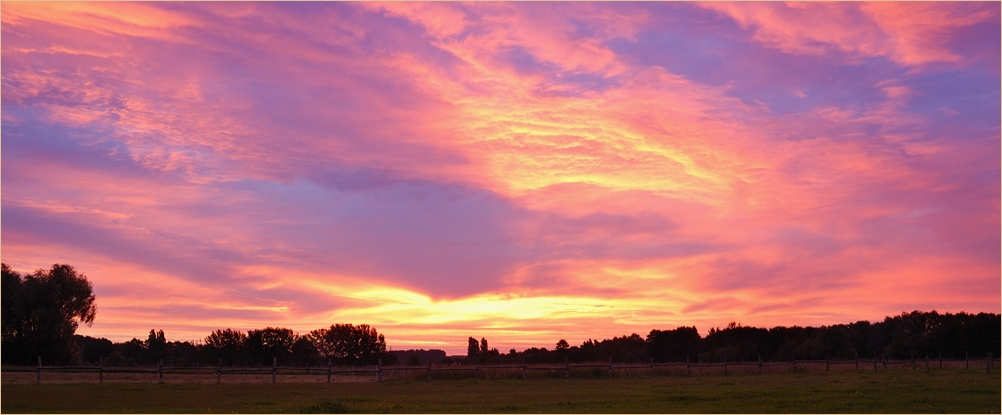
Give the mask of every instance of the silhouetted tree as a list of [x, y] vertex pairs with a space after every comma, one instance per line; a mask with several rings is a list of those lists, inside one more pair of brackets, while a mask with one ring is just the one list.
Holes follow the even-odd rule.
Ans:
[[768, 335], [768, 330], [752, 327], [744, 326], [739, 323], [732, 322], [724, 329], [711, 329], [709, 334], [702, 342], [702, 351], [699, 356], [700, 361], [756, 361], [759, 355], [770, 353], [766, 350], [766, 339]]
[[114, 352], [114, 346], [113, 342], [105, 338], [95, 338], [88, 336], [74, 335], [75, 342], [81, 354], [81, 361], [85, 363], [97, 364], [104, 358]]
[[80, 357], [73, 336], [80, 323], [91, 325], [96, 317], [96, 305], [91, 283], [71, 265], [54, 264], [50, 270], [40, 269], [29, 275], [22, 275], [14, 271], [6, 264], [1, 265], [2, 282], [2, 317], [2, 358], [4, 363], [31, 364], [36, 362], [36, 356], [41, 356], [45, 362], [64, 363], [77, 361]]
[[[961, 330], [964, 340], [963, 347], [975, 356], [983, 356], [989, 351], [995, 355], [1002, 355], [999, 351], [1000, 345], [1000, 331], [999, 327], [1002, 326], [999, 314], [981, 312], [976, 315], [962, 313], [961, 324]], [[960, 353], [958, 349], [955, 353], [958, 357]]]
[[148, 364], [149, 360], [149, 355], [146, 343], [136, 338], [134, 338], [126, 342], [115, 344], [115, 353], [122, 359], [115, 359], [110, 365], [116, 365], [133, 366], [139, 364]]
[[321, 359], [333, 359], [335, 352], [333, 343], [326, 340], [330, 329], [326, 328], [313, 330], [303, 336], [312, 343], [317, 351], [318, 355]]
[[[164, 361], [165, 364], [180, 366], [193, 366], [200, 362], [200, 357], [199, 348], [191, 342], [185, 341], [174, 341], [167, 343], [167, 357]], [[202, 359], [207, 362], [209, 359]]]
[[559, 351], [566, 351], [570, 349], [570, 345], [568, 343], [565, 339], [560, 339], [556, 344], [556, 350]]
[[657, 362], [681, 362], [694, 357], [699, 354], [699, 343], [701, 339], [696, 327], [687, 327], [683, 326], [672, 330], [652, 330], [646, 339], [648, 344], [650, 356]]
[[478, 341], [473, 337], [468, 337], [468, 348], [467, 359], [474, 363], [478, 362], [479, 358], [480, 346]]
[[154, 364], [166, 360], [168, 357], [167, 342], [163, 330], [156, 332], [151, 329], [145, 345], [148, 352], [149, 361], [144, 363]]
[[329, 358], [340, 364], [373, 364], [386, 354], [386, 345], [384, 336], [378, 333], [376, 329], [364, 324], [357, 326], [350, 324], [334, 324], [330, 328], [311, 331], [308, 338], [314, 343], [322, 359]]
[[384, 359], [384, 364], [388, 365], [392, 364], [391, 360], [395, 360], [397, 362], [402, 362], [407, 364], [411, 363], [411, 356], [417, 358], [418, 364], [436, 363], [440, 363], [447, 357], [445, 351], [436, 349], [427, 350], [423, 349], [411, 349], [407, 350], [388, 351], [386, 356]]
[[408, 358], [407, 359], [406, 364], [409, 366], [416, 366], [422, 363], [418, 356], [414, 354], [410, 354]]
[[204, 347], [206, 348], [207, 354], [213, 361], [220, 360], [225, 364], [233, 365], [242, 363], [244, 362], [246, 334], [240, 331], [229, 329], [223, 330], [216, 330], [206, 337]]
[[256, 364], [271, 365], [274, 357], [283, 362], [292, 355], [292, 347], [295, 342], [297, 337], [291, 329], [268, 327], [264, 329], [252, 330], [248, 331], [244, 346]]
[[317, 363], [321, 363], [325, 364], [327, 362], [318, 362], [320, 358], [319, 352], [314, 344], [308, 336], [299, 336], [292, 347], [292, 358], [295, 365], [300, 366], [311, 365]]

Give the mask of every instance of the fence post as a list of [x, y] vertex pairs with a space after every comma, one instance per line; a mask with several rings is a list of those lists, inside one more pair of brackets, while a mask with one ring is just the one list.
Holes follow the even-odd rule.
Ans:
[[277, 357], [273, 357], [273, 364], [271, 374], [272, 372], [272, 383], [276, 383], [277, 371]]
[[613, 370], [612, 361], [612, 357], [610, 357], [609, 360], [608, 364], [609, 370], [609, 376], [612, 377], [613, 377]]
[[828, 360], [826, 360], [826, 372], [829, 371], [830, 371], [830, 361]]
[[760, 353], [758, 356], [758, 373], [761, 374], [762, 372], [762, 359]]
[[103, 358], [99, 358], [99, 383], [103, 383]]
[[427, 380], [432, 380], [432, 366], [431, 359], [429, 356], [428, 371], [427, 376]]
[[881, 359], [882, 357], [883, 365], [883, 369], [886, 370], [887, 370], [887, 361], [886, 357], [882, 354]]
[[687, 371], [687, 376], [691, 376], [691, 372], [690, 357], [687, 355], [686, 367]]
[[930, 370], [930, 360], [928, 354], [926, 354], [926, 371], [929, 372]]
[[158, 383], [162, 384], [163, 382], [163, 375], [162, 358], [158, 363]]
[[37, 367], [36, 380], [36, 384], [40, 384], [42, 367], [41, 358], [40, 356], [37, 356], [37, 363], [38, 361]]
[[522, 379], [525, 380], [526, 378], [527, 365], [522, 364]]
[[941, 351], [939, 353], [938, 351], [939, 361], [939, 369], [942, 370], [943, 368], [943, 363]]
[[969, 362], [968, 351], [965, 351], [965, 369], [969, 370]]
[[327, 379], [327, 383], [331, 383], [332, 367], [332, 360], [330, 359], [328, 359], [328, 364]]
[[222, 359], [219, 359], [219, 364], [217, 368], [217, 383], [221, 383], [222, 363]]
[[382, 372], [381, 359], [380, 357], [377, 361], [377, 382], [382, 382]]
[[651, 357], [649, 361], [649, 369], [650, 367], [649, 373], [652, 377], [653, 375], [653, 358]]
[[796, 372], [796, 361], [797, 360], [793, 359], [792, 364], [792, 371]]
[[990, 374], [990, 370], [992, 363], [992, 356], [991, 352], [988, 352], [986, 362], [986, 374]]
[[565, 358], [565, 378], [569, 378], [569, 359], [567, 358]]
[[725, 356], [723, 364], [724, 372], [725, 377], [727, 374], [728, 376], [728, 370], [727, 366], [726, 356]]

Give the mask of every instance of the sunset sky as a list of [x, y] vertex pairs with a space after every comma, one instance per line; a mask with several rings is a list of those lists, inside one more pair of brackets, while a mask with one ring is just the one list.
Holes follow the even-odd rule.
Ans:
[[2, 13], [2, 260], [21, 273], [65, 262], [87, 275], [97, 296], [97, 320], [77, 333], [123, 341], [162, 329], [168, 340], [199, 340], [215, 329], [281, 326], [304, 332], [336, 323], [372, 324], [393, 349], [436, 348], [463, 355], [467, 337], [485, 338], [500, 351], [583, 341], [695, 325], [702, 333], [732, 321], [764, 327], [876, 321], [905, 311], [1000, 312], [1000, 3], [956, 3], [6, 3]]

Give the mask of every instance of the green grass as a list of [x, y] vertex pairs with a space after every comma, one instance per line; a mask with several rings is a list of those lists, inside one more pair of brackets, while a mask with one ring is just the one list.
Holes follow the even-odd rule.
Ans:
[[1000, 413], [1002, 397], [1000, 377], [972, 371], [933, 371], [892, 370], [873, 372], [847, 371], [724, 376], [542, 379], [474, 379], [369, 383], [256, 383], [190, 384], [124, 383], [6, 384], [1, 387], [0, 411], [6, 413], [42, 412], [49, 413], [347, 413], [690, 413]]

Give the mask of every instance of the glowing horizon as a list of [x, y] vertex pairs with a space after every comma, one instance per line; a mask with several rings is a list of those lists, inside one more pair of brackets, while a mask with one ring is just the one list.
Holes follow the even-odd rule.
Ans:
[[485, 337], [499, 350], [539, 347], [694, 325], [702, 332], [734, 321], [757, 326], [838, 324], [894, 316], [904, 311], [1001, 312], [1000, 203], [1000, 4], [994, 3], [389, 3], [2, 3], [2, 260], [21, 273], [66, 262], [87, 275], [96, 288], [98, 319], [77, 333], [123, 341], [162, 329], [170, 340], [198, 340], [216, 329], [279, 326], [303, 332], [337, 323], [369, 324], [384, 334], [392, 349], [437, 348], [461, 355], [468, 336]]

